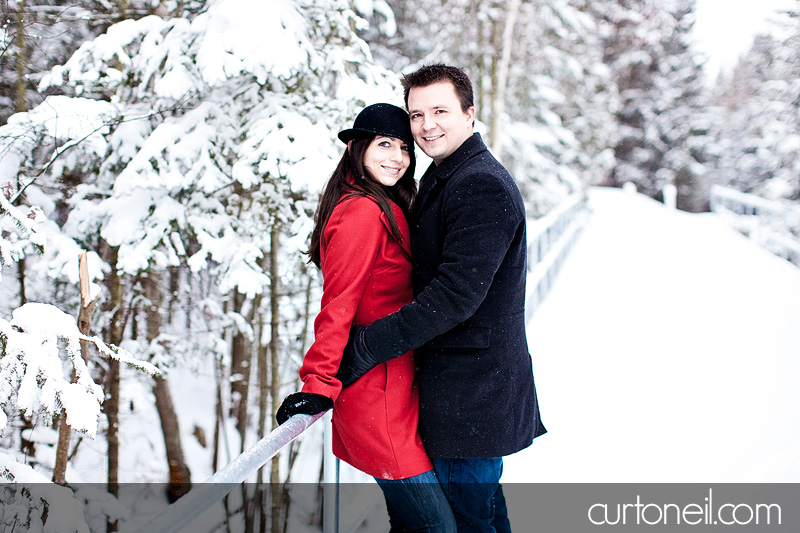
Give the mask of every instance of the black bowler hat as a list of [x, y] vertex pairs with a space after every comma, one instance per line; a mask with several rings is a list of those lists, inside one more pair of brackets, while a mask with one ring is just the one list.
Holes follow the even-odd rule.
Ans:
[[413, 149], [413, 136], [411, 132], [409, 116], [407, 112], [401, 108], [387, 103], [378, 103], [366, 107], [357, 115], [352, 128], [343, 130], [338, 135], [339, 139], [345, 143], [356, 138], [369, 137], [375, 135], [397, 138], [405, 142]]

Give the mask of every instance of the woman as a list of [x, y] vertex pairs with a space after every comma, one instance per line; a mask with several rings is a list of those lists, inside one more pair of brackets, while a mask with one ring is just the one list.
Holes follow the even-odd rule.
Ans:
[[333, 454], [375, 478], [385, 495], [393, 531], [456, 532], [455, 520], [417, 432], [418, 414], [418, 394], [414, 381], [413, 351], [377, 366], [344, 390], [336, 375], [352, 324], [364, 325], [395, 311], [412, 300], [410, 238], [406, 219], [416, 192], [414, 177], [415, 160], [408, 114], [401, 108], [388, 104], [376, 104], [367, 107], [358, 115], [352, 128], [341, 131], [338, 138], [348, 146], [328, 182], [318, 205], [309, 253], [311, 262], [321, 268], [323, 279], [321, 310], [315, 321], [315, 341], [306, 354], [300, 372], [302, 391], [287, 396], [276, 415], [280, 424], [297, 413], [316, 414], [333, 406]]

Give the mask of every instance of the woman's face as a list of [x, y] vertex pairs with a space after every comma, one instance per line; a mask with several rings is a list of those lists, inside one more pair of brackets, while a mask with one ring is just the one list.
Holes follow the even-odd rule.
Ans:
[[364, 167], [370, 171], [376, 182], [388, 187], [394, 186], [407, 170], [410, 164], [410, 148], [407, 143], [399, 139], [391, 137], [377, 136], [371, 142], [364, 155]]

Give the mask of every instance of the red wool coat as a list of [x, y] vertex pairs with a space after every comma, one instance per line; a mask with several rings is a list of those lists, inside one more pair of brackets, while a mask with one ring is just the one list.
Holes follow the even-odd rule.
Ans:
[[402, 237], [402, 244], [392, 237], [388, 220], [375, 201], [362, 195], [341, 199], [323, 232], [321, 251], [321, 268], [324, 282], [321, 310], [314, 322], [315, 341], [306, 354], [300, 372], [304, 392], [320, 394], [333, 399], [333, 451], [336, 456], [373, 477], [388, 479], [407, 478], [431, 470], [432, 466], [417, 431], [419, 409], [413, 352], [377, 366], [344, 391], [336, 375], [352, 324], [365, 326], [412, 301], [410, 242], [408, 225], [400, 208], [391, 203]]

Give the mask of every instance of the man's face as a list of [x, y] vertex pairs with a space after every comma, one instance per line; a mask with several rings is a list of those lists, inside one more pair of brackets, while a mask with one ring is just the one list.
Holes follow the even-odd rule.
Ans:
[[425, 154], [432, 158], [435, 164], [439, 164], [463, 144], [473, 133], [473, 123], [475, 115], [474, 107], [470, 107], [466, 112], [462, 111], [456, 91], [452, 83], [445, 81], [426, 86], [410, 88], [408, 99], [408, 104], [412, 134], [417, 144]]

